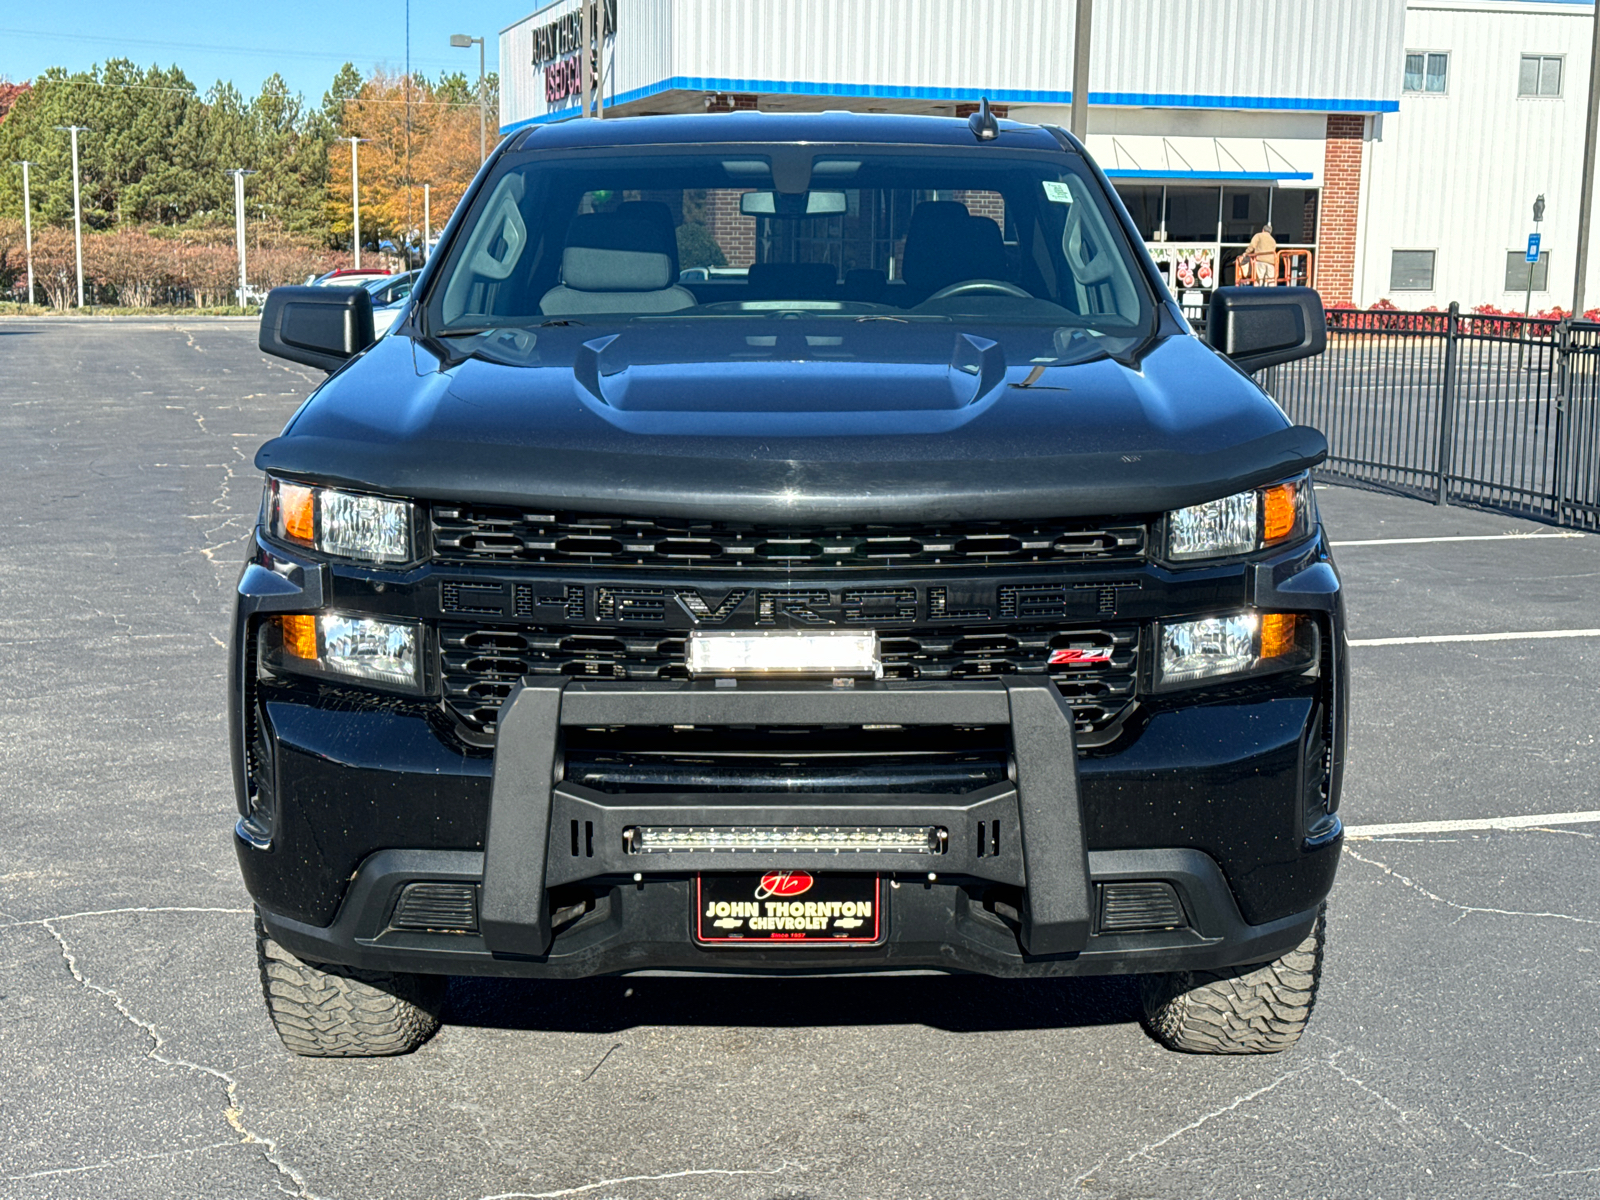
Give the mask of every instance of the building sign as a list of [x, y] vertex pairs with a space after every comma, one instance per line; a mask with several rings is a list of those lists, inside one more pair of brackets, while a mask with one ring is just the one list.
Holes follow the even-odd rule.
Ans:
[[557, 105], [571, 97], [577, 97], [581, 90], [581, 75], [578, 55], [574, 54], [564, 59], [544, 66], [545, 97], [548, 104]]
[[[582, 21], [580, 8], [575, 7], [572, 11], [531, 31], [532, 50], [531, 62], [535, 67], [577, 53], [582, 39]], [[605, 28], [610, 35], [616, 32], [616, 0], [599, 0], [597, 7], [603, 6], [605, 13]]]

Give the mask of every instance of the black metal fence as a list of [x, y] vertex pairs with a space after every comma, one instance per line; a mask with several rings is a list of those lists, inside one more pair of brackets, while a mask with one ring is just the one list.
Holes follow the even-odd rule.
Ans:
[[1600, 325], [1515, 316], [1462, 314], [1454, 303], [1447, 312], [1331, 310], [1328, 315], [1328, 348], [1322, 356], [1263, 371], [1261, 381], [1295, 422], [1313, 426], [1325, 433], [1331, 452], [1320, 473], [1327, 478], [1368, 484], [1425, 497], [1439, 504], [1462, 503], [1497, 508], [1577, 528], [1600, 530]]

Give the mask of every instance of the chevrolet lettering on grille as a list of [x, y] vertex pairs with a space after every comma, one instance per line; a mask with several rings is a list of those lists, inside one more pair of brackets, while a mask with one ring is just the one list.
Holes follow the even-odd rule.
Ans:
[[877, 628], [909, 625], [1050, 619], [1096, 619], [1118, 615], [1123, 596], [1142, 587], [1136, 578], [1063, 583], [980, 585], [902, 585], [875, 587], [732, 588], [721, 590], [688, 586], [595, 585], [444, 580], [438, 589], [441, 616], [487, 616], [566, 624], [592, 622], [606, 625], [659, 628], [860, 626]]

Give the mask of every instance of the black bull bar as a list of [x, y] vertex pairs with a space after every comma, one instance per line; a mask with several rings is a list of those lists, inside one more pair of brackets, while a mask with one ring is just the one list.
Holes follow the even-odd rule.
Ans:
[[[1006, 679], [931, 684], [911, 681], [862, 682], [844, 689], [827, 682], [745, 682], [731, 688], [706, 682], [622, 683], [527, 678], [507, 697], [499, 723], [484, 863], [480, 926], [486, 947], [495, 953], [538, 957], [549, 952], [552, 934], [548, 888], [599, 876], [662, 871], [694, 873], [768, 867], [964, 877], [1023, 888], [1020, 938], [1029, 955], [1064, 955], [1084, 950], [1091, 930], [1092, 898], [1080, 802], [1073, 713], [1049, 679]], [[559, 780], [563, 727], [707, 725], [711, 726], [860, 725], [1007, 725], [1011, 740], [1012, 779], [959, 796], [897, 793], [607, 793]], [[640, 853], [628, 832], [638, 826], [937, 826], [950, 832], [936, 851], [785, 851], [777, 854], [691, 849], [665, 855]], [[1011, 832], [998, 846], [976, 836], [977, 822], [999, 821]], [[564, 832], [574, 820], [585, 834], [569, 844]]]

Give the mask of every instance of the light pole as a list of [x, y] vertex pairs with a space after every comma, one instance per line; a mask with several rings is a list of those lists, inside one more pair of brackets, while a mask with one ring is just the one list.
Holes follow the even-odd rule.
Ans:
[[422, 251], [422, 257], [424, 264], [428, 259], [431, 240], [430, 184], [424, 183], [424, 233]]
[[1092, 0], [1076, 0], [1073, 71], [1070, 116], [1070, 131], [1081, 142], [1087, 141], [1090, 48], [1092, 19]]
[[1583, 320], [1586, 283], [1586, 273], [1589, 245], [1589, 226], [1594, 196], [1597, 133], [1600, 128], [1600, 8], [1591, 19], [1593, 25], [1588, 103], [1576, 247], [1575, 281], [1572, 314], [1574, 320]]
[[352, 136], [338, 139], [351, 142], [352, 161], [351, 168], [353, 220], [353, 246], [354, 268], [359, 270], [361, 263], [359, 204], [358, 144], [371, 140]]
[[21, 165], [23, 172], [25, 241], [27, 270], [27, 292], [29, 305], [35, 304], [34, 291], [34, 276], [31, 239], [31, 202], [29, 169], [32, 164], [27, 160], [20, 160], [14, 165]]
[[88, 128], [74, 124], [69, 126], [57, 126], [57, 130], [70, 131], [73, 175], [77, 297], [78, 308], [84, 307], [83, 265], [81, 229], [81, 204], [78, 141], [78, 132], [87, 132]]
[[486, 159], [486, 97], [485, 74], [485, 50], [483, 38], [474, 38], [464, 34], [451, 35], [450, 45], [455, 48], [469, 48], [476, 43], [480, 50], [480, 69], [478, 89], [480, 116], [480, 163]]
[[242, 309], [246, 303], [247, 274], [246, 267], [246, 233], [244, 207], [244, 176], [257, 172], [241, 168], [236, 168], [225, 172], [233, 176], [234, 182], [236, 228], [236, 237], [239, 273], [239, 304]]

